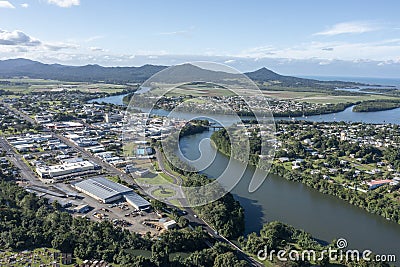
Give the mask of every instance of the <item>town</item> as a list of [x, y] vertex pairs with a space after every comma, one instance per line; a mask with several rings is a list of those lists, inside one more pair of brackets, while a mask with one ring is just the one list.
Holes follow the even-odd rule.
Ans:
[[[127, 186], [131, 180], [131, 175], [144, 181], [151, 180], [147, 164], [152, 164], [148, 160], [154, 157], [153, 148], [146, 142], [133, 139], [128, 151], [124, 151], [121, 135], [124, 125], [122, 107], [93, 103], [86, 103], [87, 97], [80, 93], [63, 92], [24, 96], [18, 99], [5, 99], [1, 117], [5, 123], [10, 114], [15, 112], [20, 115], [21, 124], [2, 123], [3, 131], [7, 132], [15, 125], [27, 125], [1, 138], [1, 143], [9, 158], [18, 162], [20, 166], [26, 165], [19, 183], [28, 191], [49, 199], [74, 214], [96, 220], [110, 220], [116, 225], [121, 225], [144, 235], [148, 232], [157, 234], [177, 226], [177, 221], [165, 217], [165, 211], [149, 212], [151, 203]], [[182, 125], [183, 121], [175, 121], [160, 125], [158, 119], [154, 119], [154, 128], [150, 129], [149, 136], [160, 137], [161, 130], [166, 134], [176, 124]], [[134, 125], [134, 136], [144, 135], [143, 125]], [[74, 97], [76, 102], [69, 104], [65, 103], [67, 97]], [[5, 156], [1, 163], [7, 167], [9, 162]], [[14, 174], [18, 170], [10, 169]]]
[[[330, 194], [362, 208], [372, 213], [378, 214], [388, 220], [398, 223], [400, 219], [399, 209], [400, 197], [400, 156], [399, 152], [400, 138], [398, 125], [390, 124], [376, 124], [333, 122], [320, 123], [307, 121], [283, 120], [277, 122], [277, 127], [274, 139], [270, 139], [267, 145], [274, 147], [275, 155], [272, 164], [266, 164], [267, 155], [263, 155], [261, 149], [261, 139], [259, 126], [251, 124], [244, 125], [246, 130], [249, 134], [251, 151], [250, 160], [251, 164], [291, 181], [300, 182], [325, 194]], [[225, 129], [213, 134], [212, 139], [220, 151], [226, 155], [230, 155], [239, 160], [245, 162], [245, 158], [241, 157], [242, 146], [238, 145], [229, 146], [229, 140]], [[243, 131], [243, 127], [232, 126], [233, 137], [239, 131]]]
[[[305, 171], [312, 175], [322, 175], [322, 179], [331, 180], [340, 183], [345, 187], [356, 189], [367, 194], [367, 190], [373, 190], [384, 185], [394, 186], [388, 193], [394, 193], [395, 200], [400, 196], [396, 190], [400, 180], [398, 156], [397, 151], [400, 145], [400, 138], [397, 125], [374, 125], [359, 123], [348, 124], [344, 123], [304, 123], [280, 122], [277, 133], [278, 139], [276, 156], [278, 161], [293, 170]], [[290, 142], [282, 142], [289, 138]]]

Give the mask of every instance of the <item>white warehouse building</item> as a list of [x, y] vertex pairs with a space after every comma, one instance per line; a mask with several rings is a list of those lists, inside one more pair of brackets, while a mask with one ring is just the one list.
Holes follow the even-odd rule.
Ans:
[[142, 197], [134, 192], [131, 188], [125, 186], [111, 181], [102, 177], [93, 178], [84, 180], [71, 185], [75, 188], [75, 189], [95, 199], [104, 203], [110, 203], [118, 200], [123, 198], [131, 205], [135, 208], [139, 210], [145, 210], [150, 208], [150, 203]]
[[96, 166], [96, 165], [89, 161], [81, 161], [79, 162], [65, 163], [65, 164], [49, 166], [41, 166], [36, 168], [36, 171], [40, 178], [55, 178], [61, 176], [70, 175], [76, 173], [87, 171], [95, 170]]

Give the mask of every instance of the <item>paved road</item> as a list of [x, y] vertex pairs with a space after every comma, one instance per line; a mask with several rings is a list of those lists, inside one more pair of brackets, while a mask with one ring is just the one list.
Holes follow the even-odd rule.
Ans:
[[218, 234], [215, 229], [208, 224], [208, 223], [201, 219], [196, 216], [195, 217], [195, 212], [190, 208], [184, 208], [187, 213], [188, 213], [185, 217], [190, 221], [202, 226], [203, 229], [208, 232], [209, 235], [213, 237], [216, 241], [223, 243], [229, 244], [231, 247], [235, 249], [238, 255], [239, 259], [244, 260], [252, 266], [260, 267], [264, 267], [264, 265], [253, 258], [249, 256], [242, 250], [228, 239]]
[[[189, 221], [198, 225], [201, 225], [204, 230], [217, 241], [228, 244], [236, 250], [240, 259], [247, 261], [251, 266], [263, 267], [264, 265], [260, 263], [245, 253], [238, 247], [233, 243], [224, 237], [218, 234], [216, 230], [212, 228], [209, 224], [197, 216], [193, 210], [187, 205], [185, 199], [179, 199], [181, 205], [185, 207], [184, 210], [188, 213], [185, 216]], [[162, 171], [173, 179], [174, 183], [180, 186], [182, 185], [182, 178], [171, 173], [165, 169], [164, 158], [161, 152], [156, 148], [156, 155], [158, 162], [159, 166]]]
[[[247, 261], [252, 266], [262, 267], [265, 266], [254, 259], [243, 252], [240, 248], [224, 237], [217, 234], [215, 229], [214, 229], [202, 219], [198, 218], [194, 211], [188, 207], [184, 209], [187, 213], [186, 218], [190, 221], [202, 226], [213, 238], [220, 242], [226, 243], [236, 249], [240, 259]], [[80, 147], [62, 135], [54, 131], [52, 131], [53, 136], [57, 137], [66, 144], [78, 151], [87, 158], [89, 159], [111, 173], [118, 176], [122, 179], [130, 184], [134, 182], [131, 177], [120, 170], [98, 158], [94, 157], [91, 153]], [[31, 170], [19, 156], [5, 140], [1, 137], [0, 144], [8, 151], [12, 150], [19, 157], [12, 157], [16, 166], [21, 169], [23, 177], [26, 177], [33, 181], [38, 180]], [[156, 153], [159, 165], [162, 171], [173, 179], [175, 184], [181, 186], [182, 182], [181, 178], [174, 175], [165, 169], [163, 158], [157, 149]], [[18, 114], [27, 121], [31, 122], [33, 124], [38, 124], [31, 117], [3, 102], [4, 106], [16, 114]], [[180, 199], [182, 206], [187, 206], [184, 199]], [[141, 190], [145, 194], [143, 190]]]
[[158, 165], [162, 172], [163, 172], [173, 179], [173, 183], [176, 185], [181, 186], [182, 184], [182, 178], [173, 174], [167, 170], [165, 169], [164, 158], [161, 152], [156, 147], [156, 156], [158, 163]]
[[[56, 132], [54, 129], [53, 131], [51, 131], [53, 136], [59, 139], [66, 144], [82, 154], [85, 158], [88, 158], [93, 162], [100, 166], [104, 169], [108, 171], [112, 174], [118, 176], [123, 180], [131, 184], [133, 181], [131, 177], [122, 171], [107, 163], [103, 161], [99, 158], [93, 156], [92, 154], [81, 147], [72, 142], [61, 134]], [[27, 121], [37, 126], [37, 122], [30, 117], [24, 113], [14, 108], [10, 105], [6, 103], [2, 102], [2, 104], [12, 112], [19, 115], [19, 116], [23, 118]]]
[[128, 175], [124, 173], [124, 172], [102, 160], [99, 158], [95, 157], [92, 153], [77, 145], [61, 134], [57, 133], [53, 131], [52, 133], [54, 137], [58, 138], [59, 139], [67, 145], [73, 148], [77, 151], [81, 153], [84, 157], [89, 159], [94, 163], [100, 166], [104, 169], [108, 171], [112, 174], [118, 176], [125, 181], [129, 183], [132, 183], [132, 178]]
[[14, 165], [15, 166], [20, 169], [21, 173], [21, 177], [26, 179], [30, 181], [31, 184], [40, 186], [41, 185], [42, 185], [41, 181], [36, 177], [34, 173], [26, 164], [23, 160], [20, 154], [17, 153], [4, 137], [0, 137], [0, 145], [6, 152], [8, 156], [7, 157]]
[[10, 110], [12, 112], [19, 115], [20, 117], [33, 124], [37, 124], [36, 121], [24, 113], [18, 110], [7, 103], [2, 102], [3, 106]]

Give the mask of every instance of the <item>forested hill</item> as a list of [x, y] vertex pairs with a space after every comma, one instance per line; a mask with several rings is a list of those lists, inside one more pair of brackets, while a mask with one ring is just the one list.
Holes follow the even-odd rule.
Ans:
[[[0, 61], [0, 78], [29, 77], [29, 78], [46, 79], [65, 81], [95, 82], [118, 83], [138, 83], [143, 82], [158, 72], [167, 68], [167, 66], [150, 65], [146, 65], [139, 67], [105, 67], [98, 65], [71, 66], [56, 64], [46, 64], [39, 62], [26, 59], [11, 59]], [[266, 82], [274, 85], [288, 87], [327, 87], [332, 88], [336, 87], [355, 86], [360, 84], [348, 82], [333, 81], [329, 82], [310, 79], [306, 79], [289, 76], [280, 75], [266, 68], [262, 68], [256, 71], [245, 73], [250, 79], [262, 83]], [[187, 65], [182, 65], [189, 69], [198, 67]], [[212, 77], [214, 71], [207, 71]], [[207, 70], [198, 71], [195, 73], [203, 73]], [[179, 69], [184, 75], [188, 70], [183, 71]]]
[[35, 61], [24, 59], [13, 59], [9, 60], [0, 61], [0, 77], [2, 78], [25, 77], [43, 79], [50, 79], [64, 81], [96, 82], [117, 83], [143, 82], [156, 73], [166, 68], [165, 66], [147, 65], [139, 67], [104, 67], [97, 65], [73, 66], [69, 66], [57, 64], [45, 64]]
[[321, 81], [313, 79], [297, 78], [299, 77], [287, 76], [281, 75], [270, 70], [264, 67], [260, 69], [253, 72], [249, 72], [245, 73], [248, 77], [254, 81], [262, 82], [266, 82], [274, 85], [278, 85], [286, 87], [328, 87], [332, 88], [339, 87], [352, 87], [362, 85], [362, 84], [354, 82], [334, 81]]

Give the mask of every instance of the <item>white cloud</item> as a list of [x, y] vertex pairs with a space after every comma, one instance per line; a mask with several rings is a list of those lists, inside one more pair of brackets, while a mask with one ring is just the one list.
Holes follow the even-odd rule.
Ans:
[[225, 64], [231, 64], [236, 62], [236, 60], [232, 59], [224, 61]]
[[313, 35], [321, 35], [330, 36], [342, 34], [349, 34], [362, 33], [374, 31], [380, 29], [377, 26], [367, 22], [342, 22], [344, 23], [339, 23], [334, 25], [326, 30], [319, 32], [318, 32]]
[[400, 54], [400, 41], [397, 39], [387, 39], [374, 42], [310, 42], [282, 48], [269, 46], [263, 47], [257, 47], [245, 50], [235, 54], [225, 54], [225, 56], [259, 59], [268, 58], [279, 58], [296, 59], [300, 60], [317, 58], [323, 62], [334, 59], [341, 60], [371, 60], [380, 61], [393, 60], [397, 59]]
[[91, 42], [97, 40], [102, 39], [105, 37], [101, 35], [96, 35], [98, 36], [94, 36], [88, 37], [88, 38], [83, 41], [85, 42]]
[[23, 32], [18, 30], [11, 31], [1, 30], [0, 28], [0, 52], [5, 53], [39, 53], [44, 52], [48, 53], [52, 51], [56, 52], [62, 50], [75, 50], [79, 48], [79, 45], [68, 43], [59, 42], [55, 43], [43, 42], [35, 38], [34, 38]]
[[23, 3], [22, 2], [21, 7], [26, 8], [30, 7], [29, 6], [29, 4], [27, 3]]
[[52, 51], [59, 51], [65, 49], [78, 49], [79, 47], [79, 45], [66, 43], [48, 43], [43, 45], [44, 48], [49, 50]]
[[189, 32], [185, 30], [181, 30], [183, 31], [178, 31], [166, 32], [162, 32], [158, 34], [160, 35], [185, 35]]
[[89, 47], [90, 50], [94, 52], [105, 52], [105, 50], [101, 48], [97, 47]]
[[194, 26], [193, 26], [188, 29], [184, 30], [173, 31], [167, 32], [162, 32], [158, 33], [158, 35], [171, 36], [178, 36], [187, 37], [191, 37], [192, 34], [195, 28]]
[[80, 0], [47, 0], [48, 3], [53, 4], [54, 4], [60, 7], [67, 8], [72, 6], [76, 6], [80, 5]]
[[21, 31], [16, 30], [11, 32], [3, 30], [0, 29], [0, 45], [21, 46], [37, 46], [42, 45], [40, 41], [29, 36]]
[[328, 65], [332, 63], [332, 60], [324, 60], [326, 61], [322, 61], [318, 63], [320, 66]]
[[16, 7], [13, 5], [8, 1], [0, 1], [0, 8], [9, 8], [13, 9]]

